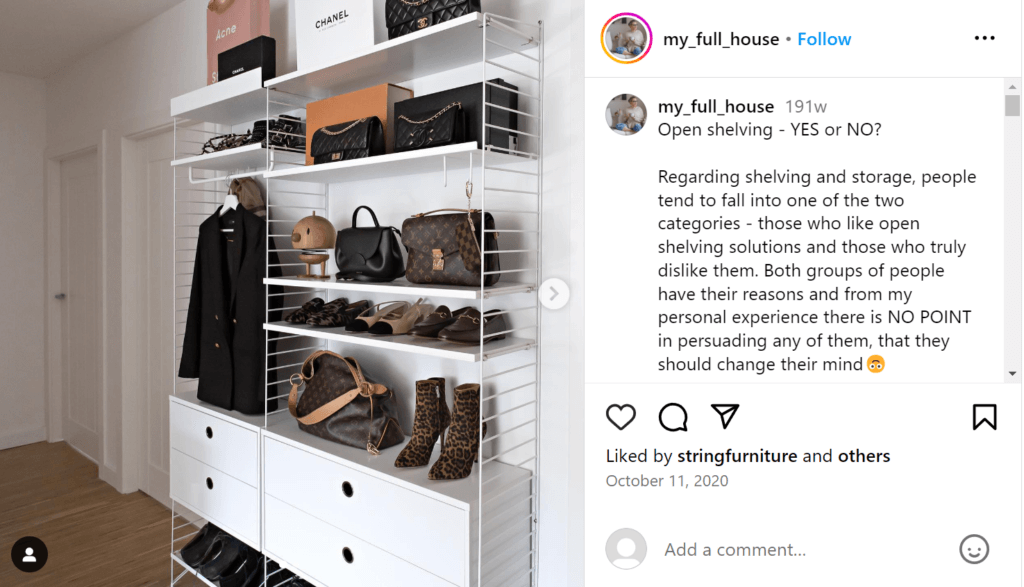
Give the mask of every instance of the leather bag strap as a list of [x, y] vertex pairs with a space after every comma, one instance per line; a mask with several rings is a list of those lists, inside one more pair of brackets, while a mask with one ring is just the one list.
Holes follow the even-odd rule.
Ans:
[[[367, 382], [362, 374], [361, 368], [354, 358], [345, 358], [330, 351], [317, 351], [309, 356], [304, 362], [299, 373], [291, 375], [290, 379], [292, 385], [288, 402], [289, 411], [301, 424], [312, 425], [321, 422], [343, 408], [360, 395], [371, 399], [371, 416], [372, 414], [372, 399], [374, 395], [384, 395], [388, 391], [385, 385]], [[302, 418], [297, 415], [297, 409], [298, 389], [301, 384], [312, 379], [315, 374], [313, 367], [314, 360], [324, 355], [328, 355], [342, 360], [349, 369], [356, 383], [356, 388], [345, 392], [338, 397], [314, 410]], [[310, 373], [307, 377], [306, 373], [308, 365]], [[297, 376], [301, 379], [297, 382], [293, 379]]]
[[418, 218], [422, 217], [440, 212], [462, 212], [470, 214], [480, 212], [480, 210], [474, 209], [456, 209], [449, 208], [445, 209], [438, 209], [433, 211], [416, 214], [411, 217]]
[[352, 227], [355, 228], [357, 227], [357, 217], [360, 210], [365, 209], [370, 213], [374, 223], [375, 227], [380, 227], [378, 220], [374, 212], [370, 207], [364, 205], [356, 208], [353, 214], [352, 221]]

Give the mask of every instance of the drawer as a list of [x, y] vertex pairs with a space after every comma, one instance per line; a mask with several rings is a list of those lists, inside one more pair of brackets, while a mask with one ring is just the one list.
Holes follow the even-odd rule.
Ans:
[[238, 538], [247, 542], [252, 546], [259, 548], [260, 526], [260, 506], [258, 490], [214, 468], [176, 450], [171, 450], [170, 467], [170, 497], [188, 508], [193, 510]]
[[259, 441], [257, 432], [203, 412], [171, 401], [170, 408], [170, 444], [171, 448], [232, 476], [254, 487], [259, 487]]
[[[293, 446], [265, 437], [265, 481], [266, 492], [297, 508], [377, 547], [460, 586], [465, 584], [468, 546], [468, 512], [376, 477], [370, 476]], [[428, 471], [425, 467], [421, 473], [426, 476]]]
[[[346, 533], [273, 497], [267, 496], [265, 500], [265, 518], [267, 542], [264, 549], [268, 556], [281, 561], [289, 568], [328, 587], [339, 587], [353, 585], [372, 585], [376, 587], [451, 587], [451, 584], [434, 575]], [[381, 520], [387, 526], [389, 521]]]

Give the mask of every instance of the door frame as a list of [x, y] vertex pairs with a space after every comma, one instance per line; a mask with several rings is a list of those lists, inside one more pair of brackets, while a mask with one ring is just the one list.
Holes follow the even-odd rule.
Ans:
[[[122, 272], [122, 335], [123, 339], [122, 354], [123, 423], [122, 482], [123, 492], [140, 490], [148, 465], [148, 454], [143, 450], [148, 444], [148, 428], [147, 399], [144, 395], [149, 371], [148, 356], [148, 331], [132, 326], [147, 323], [150, 309], [147, 297], [140, 291], [146, 284], [132, 268], [145, 267], [147, 262], [146, 250], [134, 245], [147, 235], [138, 218], [146, 208], [140, 206], [147, 178], [140, 176], [139, 165], [144, 154], [137, 147], [138, 143], [156, 135], [174, 131], [175, 126], [173, 120], [121, 138], [122, 168], [122, 264], [127, 270]], [[171, 159], [174, 157], [172, 141]], [[159, 500], [162, 496], [150, 496]]]
[[[101, 206], [102, 225], [96, 229], [103, 231], [102, 252], [102, 289], [103, 339], [107, 341], [109, 317], [112, 310], [110, 302], [109, 279], [108, 207], [106, 194], [107, 180], [105, 173], [106, 132], [102, 131], [80, 141], [57, 148], [47, 147], [45, 154], [46, 191], [45, 232], [45, 292], [47, 303], [44, 318], [45, 363], [44, 378], [47, 440], [52, 443], [64, 440], [62, 419], [63, 401], [63, 342], [62, 303], [53, 297], [65, 290], [62, 247], [63, 243], [62, 225], [61, 166], [63, 161], [91, 153], [96, 153], [97, 176], [97, 191]], [[105, 343], [100, 350], [102, 361], [102, 383], [97, 431], [100, 440], [98, 465], [100, 477], [112, 485], [117, 473], [105, 462], [108, 405], [111, 399], [108, 395], [111, 385], [109, 369], [109, 350]]]

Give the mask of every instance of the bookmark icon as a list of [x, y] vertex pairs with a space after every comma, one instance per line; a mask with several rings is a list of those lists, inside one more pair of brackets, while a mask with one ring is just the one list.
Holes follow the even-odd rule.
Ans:
[[732, 420], [739, 408], [739, 404], [712, 404], [711, 406], [716, 412], [720, 416], [723, 428], [723, 430], [727, 429]]

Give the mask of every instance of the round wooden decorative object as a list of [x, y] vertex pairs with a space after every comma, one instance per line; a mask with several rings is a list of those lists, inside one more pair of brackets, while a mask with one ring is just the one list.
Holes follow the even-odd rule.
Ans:
[[324, 217], [318, 217], [314, 211], [313, 215], [302, 219], [294, 226], [291, 236], [292, 245], [294, 249], [317, 249], [322, 250], [335, 248], [336, 231], [332, 223]]

